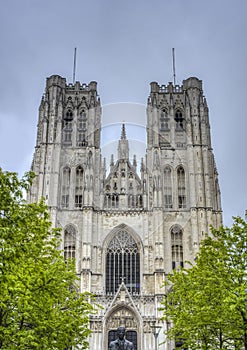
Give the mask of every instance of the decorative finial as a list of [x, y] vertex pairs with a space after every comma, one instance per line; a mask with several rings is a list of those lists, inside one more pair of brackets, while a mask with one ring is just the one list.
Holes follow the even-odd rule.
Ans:
[[137, 165], [136, 155], [134, 155], [133, 158], [133, 166], [136, 167]]
[[114, 164], [114, 156], [115, 155], [111, 154], [111, 158], [110, 165], [113, 166]]

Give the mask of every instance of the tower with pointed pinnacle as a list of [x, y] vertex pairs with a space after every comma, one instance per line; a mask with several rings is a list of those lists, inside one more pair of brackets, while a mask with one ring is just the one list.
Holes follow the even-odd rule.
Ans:
[[[193, 262], [201, 241], [211, 225], [218, 227], [222, 222], [222, 218], [218, 177], [211, 142], [208, 105], [202, 91], [202, 81], [194, 77], [184, 80], [182, 85], [161, 85], [152, 81], [147, 106], [147, 144], [146, 153], [138, 170], [136, 155], [131, 161], [128, 137], [128, 125], [122, 124], [116, 161], [111, 155], [110, 169], [107, 174], [106, 162], [101, 155], [101, 105], [96, 82], [67, 84], [65, 78], [55, 75], [47, 79], [45, 93], [40, 103], [36, 145], [32, 165], [36, 177], [29, 193], [29, 200], [33, 202], [45, 197], [50, 212], [53, 226], [62, 228], [62, 248], [65, 260], [75, 257], [77, 273], [80, 277], [80, 290], [92, 292], [103, 307], [98, 314], [91, 317], [90, 324], [92, 335], [90, 342], [90, 350], [107, 349], [110, 341], [114, 339], [117, 327], [123, 324], [127, 330], [127, 338], [133, 342], [136, 350], [154, 349], [155, 341], [152, 331], [154, 325], [167, 329], [168, 325], [161, 317], [159, 306], [165, 292], [163, 285], [167, 274], [185, 265], [187, 260]], [[164, 331], [159, 333], [159, 350], [173, 350], [174, 344], [170, 341], [166, 341]]]

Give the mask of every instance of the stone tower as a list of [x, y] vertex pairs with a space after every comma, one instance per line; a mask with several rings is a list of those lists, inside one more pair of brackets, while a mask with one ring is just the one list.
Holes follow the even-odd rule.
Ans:
[[[210, 136], [210, 128], [207, 103], [202, 91], [202, 82], [196, 78], [185, 79], [181, 86], [171, 84], [159, 86], [156, 82], [152, 82], [147, 105], [147, 146], [145, 160], [141, 160], [141, 170], [137, 170], [137, 159], [129, 160], [129, 145], [124, 124], [119, 132], [118, 156], [115, 162], [112, 155], [109, 174], [101, 154], [100, 142], [101, 124], [101, 106], [97, 91], [97, 82], [68, 84], [64, 78], [54, 75], [47, 79], [45, 93], [40, 104], [37, 137], [32, 169], [37, 174], [29, 195], [31, 201], [37, 201], [41, 196], [45, 197], [50, 210], [53, 226], [62, 228], [62, 248], [65, 259], [75, 258], [77, 272], [80, 277], [80, 286], [82, 291], [89, 291], [95, 294], [97, 302], [103, 306], [98, 315], [91, 318], [92, 338], [90, 342], [90, 350], [108, 349], [108, 342], [115, 338], [115, 329], [120, 325], [126, 325], [128, 339], [134, 342], [136, 350], [145, 350], [154, 348], [155, 339], [153, 333], [154, 326], [161, 326], [158, 342], [165, 341], [163, 331], [168, 326], [161, 319], [159, 305], [165, 291], [162, 285], [167, 274], [184, 265], [186, 260], [193, 261], [201, 241], [211, 225], [218, 227], [222, 222], [219, 185]], [[170, 350], [174, 345], [166, 341], [159, 349]]]

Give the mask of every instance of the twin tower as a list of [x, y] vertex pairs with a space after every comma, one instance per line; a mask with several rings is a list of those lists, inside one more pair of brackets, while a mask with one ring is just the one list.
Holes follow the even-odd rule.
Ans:
[[[154, 348], [153, 326], [159, 326], [164, 330], [169, 326], [161, 318], [159, 307], [165, 291], [162, 286], [167, 274], [184, 265], [186, 261], [193, 261], [201, 240], [210, 229], [210, 225], [217, 227], [222, 223], [222, 216], [218, 178], [211, 142], [208, 107], [202, 89], [202, 81], [194, 77], [184, 80], [182, 86], [172, 84], [162, 85], [152, 81], [147, 104], [146, 129], [146, 155], [140, 162], [142, 166], [137, 170], [137, 158], [129, 159], [129, 144], [124, 124], [119, 132], [118, 155], [116, 161], [111, 159], [109, 172], [101, 153], [101, 105], [96, 82], [67, 84], [65, 79], [55, 74], [47, 79], [45, 92], [39, 108], [37, 139], [32, 166], [36, 176], [29, 195], [32, 202], [44, 197], [49, 207], [53, 226], [62, 228], [62, 249], [65, 259], [75, 258], [77, 273], [80, 277], [80, 291], [89, 291], [95, 294], [97, 302], [103, 306], [97, 315], [92, 316], [90, 324], [93, 333], [90, 343], [90, 350], [107, 349], [109, 342], [115, 338], [115, 332], [119, 325], [124, 325], [127, 330], [127, 338], [134, 343], [136, 350], [145, 350]], [[162, 330], [159, 335], [159, 342], [165, 341], [158, 349], [169, 350], [174, 347], [171, 341], [166, 341]]]

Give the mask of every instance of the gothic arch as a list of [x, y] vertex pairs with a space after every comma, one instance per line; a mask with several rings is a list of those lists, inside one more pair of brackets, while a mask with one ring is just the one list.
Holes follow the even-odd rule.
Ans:
[[187, 207], [187, 194], [188, 188], [187, 190], [186, 172], [184, 166], [180, 164], [176, 169], [176, 175], [177, 187], [176, 185], [177, 193], [177, 205], [179, 209], [182, 209]]
[[70, 106], [66, 108], [63, 118], [62, 125], [62, 140], [63, 146], [72, 146], [72, 141], [73, 125], [73, 121], [74, 115], [73, 108], [71, 108]]
[[78, 209], [83, 207], [83, 199], [85, 183], [85, 174], [84, 169], [82, 165], [77, 165], [75, 169], [75, 188], [74, 207]]
[[123, 223], [121, 223], [113, 228], [107, 235], [102, 244], [104, 252], [105, 252], [106, 249], [110, 242], [119, 230], [123, 229], [127, 231], [133, 238], [136, 242], [138, 246], [142, 253], [143, 253], [143, 245], [140, 237], [136, 232], [135, 230], [134, 230], [129, 226]]
[[174, 192], [173, 175], [173, 168], [169, 165], [168, 164], [164, 166], [163, 171], [163, 177], [162, 175], [163, 183], [163, 191], [164, 195], [163, 199], [164, 207], [165, 209], [169, 209], [173, 208], [173, 200], [174, 195], [173, 190]]
[[81, 119], [86, 118], [87, 118], [87, 114], [88, 110], [86, 106], [84, 105], [79, 107], [78, 119], [83, 118]]
[[74, 259], [76, 258], [77, 234], [77, 228], [72, 224], [68, 224], [64, 227], [63, 234], [63, 243], [64, 259], [66, 260], [70, 259]]
[[[141, 344], [142, 334], [142, 321], [139, 313], [135, 310], [133, 306], [121, 303], [121, 305], [118, 304], [109, 309], [105, 315], [103, 322], [103, 340], [104, 344], [103, 348], [106, 349], [108, 348], [109, 332], [114, 331], [120, 326], [125, 326], [126, 331], [136, 332], [137, 344]], [[138, 349], [141, 346], [139, 345]]]
[[61, 194], [60, 192], [61, 197], [60, 204], [62, 208], [69, 208], [70, 194], [71, 176], [71, 168], [67, 165], [65, 165], [65, 166], [61, 168], [61, 179], [60, 183], [61, 189], [60, 188]]
[[88, 112], [89, 106], [89, 105], [85, 96], [83, 96], [78, 106], [80, 111], [84, 109], [87, 113]]
[[77, 133], [76, 138], [77, 142], [77, 146], [86, 146], [87, 144], [87, 139], [88, 121], [88, 116], [87, 112], [85, 108], [81, 108], [78, 114], [77, 121]]
[[122, 276], [126, 285], [126, 286], [130, 293], [139, 293], [142, 282], [141, 278], [142, 274], [143, 247], [140, 239], [134, 231], [125, 224], [120, 224], [110, 232], [103, 243], [103, 269], [105, 278], [104, 282], [106, 293], [112, 294], [116, 293], [122, 281]]
[[184, 131], [185, 129], [185, 124], [184, 111], [181, 107], [177, 107], [174, 112], [174, 119], [176, 124], [175, 125], [175, 131]]
[[172, 269], [176, 269], [184, 266], [184, 259], [183, 234], [183, 230], [181, 226], [177, 224], [174, 224], [170, 229], [171, 249], [172, 265]]
[[64, 120], [73, 120], [74, 114], [73, 109], [74, 108], [70, 106], [67, 108], [66, 109], [64, 116]]
[[170, 129], [170, 119], [169, 115], [168, 110], [166, 107], [162, 107], [160, 111], [159, 124], [159, 130], [162, 131], [169, 131]]

